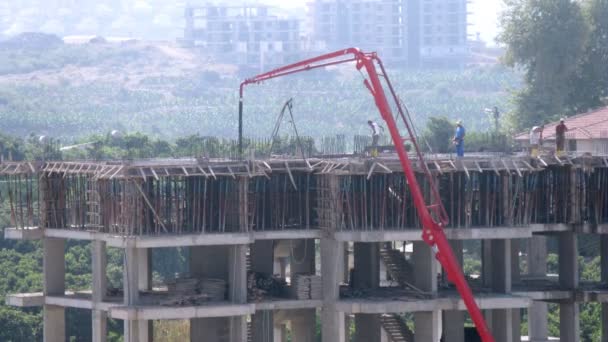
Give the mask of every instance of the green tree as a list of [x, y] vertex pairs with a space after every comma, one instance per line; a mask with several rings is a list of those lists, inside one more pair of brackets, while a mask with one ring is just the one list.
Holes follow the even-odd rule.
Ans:
[[427, 124], [424, 134], [424, 139], [428, 145], [423, 147], [429, 148], [436, 153], [446, 153], [450, 151], [451, 142], [454, 135], [455, 128], [448, 118], [444, 117], [430, 117]]
[[608, 1], [604, 0], [587, 0], [582, 4], [583, 13], [589, 29], [589, 36], [586, 42], [584, 54], [579, 66], [579, 72], [572, 83], [571, 83], [574, 91], [571, 96], [570, 102], [574, 110], [581, 112], [591, 108], [598, 107], [604, 104], [608, 95]]
[[502, 15], [501, 22], [503, 30], [498, 39], [507, 46], [505, 61], [507, 65], [524, 69], [526, 86], [516, 94], [515, 99], [516, 110], [512, 113], [511, 123], [518, 130], [577, 110], [569, 104], [574, 92], [572, 81], [577, 78], [581, 60], [584, 54], [588, 30], [580, 5], [574, 0], [505, 0], [506, 10]]

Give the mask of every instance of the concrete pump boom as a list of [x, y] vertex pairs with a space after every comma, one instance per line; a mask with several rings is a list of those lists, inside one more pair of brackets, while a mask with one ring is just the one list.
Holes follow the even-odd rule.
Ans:
[[[355, 61], [357, 70], [364, 69], [370, 79], [365, 79], [364, 84], [373, 96], [376, 105], [383, 119], [386, 123], [402, 166], [423, 229], [422, 234], [423, 239], [432, 249], [436, 258], [445, 270], [449, 280], [454, 283], [464, 302], [483, 342], [493, 342], [494, 338], [488, 329], [483, 316], [475, 301], [473, 294], [454, 255], [443, 230], [448, 221], [447, 214], [439, 196], [434, 180], [424, 161], [423, 156], [415, 138], [414, 128], [408, 113], [403, 109], [394, 89], [391, 84], [385, 69], [379, 57], [374, 53], [365, 53], [355, 48], [349, 48], [302, 61], [273, 70], [243, 81], [240, 86], [239, 101], [239, 151], [242, 156], [242, 136], [243, 94], [245, 85], [260, 83], [267, 80], [300, 72]], [[404, 146], [404, 141], [409, 141], [413, 146], [431, 190], [430, 204], [427, 204]], [[396, 120], [386, 96], [381, 77], [387, 85], [399, 115]], [[400, 134], [397, 122], [400, 118], [408, 133], [405, 138]], [[376, 64], [381, 68], [381, 75], [376, 71]]]

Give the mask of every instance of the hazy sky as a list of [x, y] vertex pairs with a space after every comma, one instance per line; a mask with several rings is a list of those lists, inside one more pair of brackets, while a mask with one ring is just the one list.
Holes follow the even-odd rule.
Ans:
[[[502, 0], [472, 0], [468, 10], [473, 16], [469, 19], [471, 23], [469, 34], [474, 36], [478, 31], [480, 34], [482, 39], [491, 44], [493, 44], [495, 38], [498, 32], [498, 16], [502, 7]], [[303, 7], [310, 0], [264, 0], [264, 2], [279, 6], [287, 7]]]

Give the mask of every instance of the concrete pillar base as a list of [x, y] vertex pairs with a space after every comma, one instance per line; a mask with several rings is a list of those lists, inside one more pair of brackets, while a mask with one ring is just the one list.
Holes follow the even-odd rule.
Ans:
[[512, 310], [508, 309], [496, 309], [492, 311], [492, 332], [494, 336], [496, 342], [511, 342], [515, 341], [513, 335], [513, 319]]
[[291, 319], [291, 342], [315, 342], [316, 322], [316, 314], [314, 309], [310, 310], [302, 310], [296, 313], [294, 318]]
[[65, 342], [66, 340], [65, 307], [61, 307], [52, 305], [44, 305], [43, 316], [43, 328], [44, 342]]
[[465, 315], [464, 311], [444, 311], [443, 314], [442, 326], [443, 330], [443, 342], [464, 342], [464, 329]]
[[440, 322], [440, 311], [434, 311], [432, 312], [420, 312], [414, 313], [414, 330], [416, 341], [439, 342], [441, 333]]
[[531, 305], [528, 310], [528, 327], [529, 335], [531, 340], [539, 340], [539, 341], [548, 339], [548, 304], [544, 302], [534, 301]]
[[580, 342], [580, 324], [579, 320], [580, 316], [579, 307], [578, 303], [574, 302], [568, 303], [560, 303], [560, 341], [576, 342]]
[[92, 342], [107, 342], [107, 312], [99, 310], [92, 310]]

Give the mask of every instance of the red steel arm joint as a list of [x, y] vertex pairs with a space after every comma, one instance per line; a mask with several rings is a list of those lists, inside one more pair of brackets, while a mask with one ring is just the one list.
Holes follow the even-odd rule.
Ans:
[[[494, 342], [494, 339], [475, 300], [471, 290], [464, 276], [460, 265], [455, 257], [443, 230], [448, 221], [446, 211], [442, 204], [432, 175], [424, 163], [423, 156], [416, 141], [413, 126], [405, 115], [395, 91], [390, 82], [383, 65], [376, 53], [365, 53], [355, 48], [348, 48], [275, 69], [246, 80], [241, 83], [239, 96], [239, 139], [242, 135], [242, 115], [244, 86], [251, 84], [257, 84], [267, 80], [309, 70], [355, 61], [357, 70], [365, 69], [369, 79], [365, 79], [364, 84], [373, 96], [376, 105], [383, 119], [386, 123], [393, 141], [412, 195], [415, 206], [423, 228], [422, 235], [423, 240], [430, 246], [438, 260], [446, 272], [449, 280], [455, 285], [463, 300], [483, 342]], [[380, 65], [382, 76], [387, 84], [398, 111], [399, 116], [407, 129], [409, 136], [431, 189], [431, 205], [427, 205], [406, 150], [394, 116], [386, 96], [382, 82], [374, 64]]]

